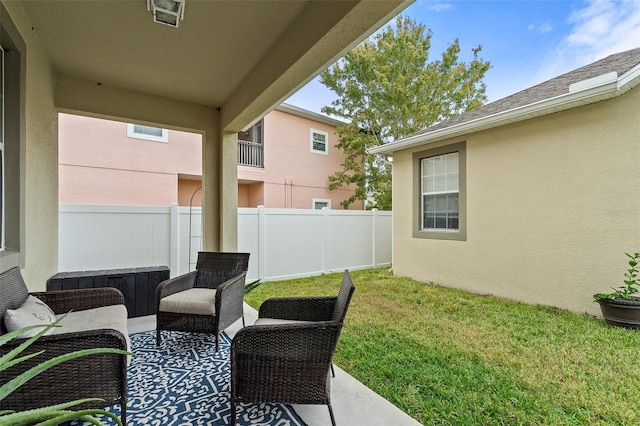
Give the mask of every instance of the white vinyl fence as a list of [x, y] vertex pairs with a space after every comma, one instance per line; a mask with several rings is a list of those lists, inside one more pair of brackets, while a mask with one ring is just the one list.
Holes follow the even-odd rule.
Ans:
[[[238, 208], [238, 251], [251, 253], [247, 280], [272, 280], [315, 275], [348, 269], [360, 269], [391, 264], [391, 212], [373, 211], [274, 209], [258, 208]], [[163, 265], [170, 267], [172, 277], [193, 270], [202, 242], [201, 209], [173, 206], [167, 207], [84, 205], [64, 204], [59, 207], [59, 271], [98, 270]]]

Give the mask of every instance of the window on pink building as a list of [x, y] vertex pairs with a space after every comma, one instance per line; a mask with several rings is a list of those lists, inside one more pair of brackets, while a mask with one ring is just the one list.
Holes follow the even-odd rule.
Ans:
[[311, 152], [324, 154], [327, 155], [328, 153], [328, 133], [319, 130], [311, 129], [310, 133], [311, 139], [310, 141], [311, 145]]
[[154, 141], [161, 142], [168, 142], [168, 133], [167, 129], [157, 128], [157, 127], [135, 124], [127, 124], [127, 137]]

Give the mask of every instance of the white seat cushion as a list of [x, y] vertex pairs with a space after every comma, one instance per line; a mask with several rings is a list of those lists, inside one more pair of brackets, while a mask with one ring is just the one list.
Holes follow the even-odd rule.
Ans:
[[[86, 331], [100, 329], [114, 329], [121, 332], [125, 337], [127, 345], [127, 350], [130, 350], [130, 344], [127, 325], [127, 310], [125, 305], [111, 305], [80, 311], [72, 311], [60, 322], [60, 326], [54, 328], [53, 335], [75, 332]], [[63, 315], [57, 315], [57, 319]]]
[[216, 289], [194, 288], [176, 293], [163, 298], [160, 301], [159, 310], [163, 312], [168, 312], [201, 315], [215, 315], [215, 303]]
[[290, 320], [281, 319], [267, 318], [259, 318], [255, 321], [254, 325], [272, 325], [295, 324], [299, 324], [310, 323], [310, 321]]

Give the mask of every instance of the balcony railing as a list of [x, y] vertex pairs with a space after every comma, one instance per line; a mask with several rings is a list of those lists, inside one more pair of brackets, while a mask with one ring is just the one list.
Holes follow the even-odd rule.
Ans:
[[252, 142], [248, 141], [238, 140], [238, 165], [248, 166], [255, 167], [264, 167], [264, 156], [263, 145], [260, 143]]

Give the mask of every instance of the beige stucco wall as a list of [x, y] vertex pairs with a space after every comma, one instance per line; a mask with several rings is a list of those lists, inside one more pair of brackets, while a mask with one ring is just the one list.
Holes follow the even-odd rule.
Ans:
[[[394, 225], [393, 270], [398, 275], [484, 294], [491, 294], [532, 303], [563, 307], [578, 312], [599, 313], [598, 305], [592, 302], [592, 294], [622, 284], [626, 263], [624, 252], [640, 252], [640, 117], [638, 111], [640, 88], [636, 88], [621, 97], [431, 145], [394, 153]], [[413, 192], [412, 152], [466, 140], [467, 200], [467, 241], [417, 239], [412, 237], [412, 207], [418, 198]]]
[[57, 224], [58, 214], [57, 191], [57, 127], [56, 110], [54, 106], [54, 80], [53, 71], [20, 4], [7, 1], [4, 5], [8, 14], [3, 19], [11, 18], [25, 44], [26, 68], [24, 118], [24, 126], [21, 130], [21, 195], [24, 213], [21, 217], [25, 222], [19, 226], [24, 227], [20, 250], [20, 261], [24, 278], [30, 290], [44, 290], [49, 277], [57, 272]]

